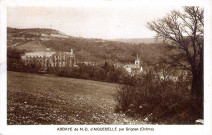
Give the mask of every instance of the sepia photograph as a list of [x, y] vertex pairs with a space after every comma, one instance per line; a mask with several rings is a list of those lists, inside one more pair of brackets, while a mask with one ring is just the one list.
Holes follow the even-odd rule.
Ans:
[[203, 110], [204, 90], [203, 84], [204, 44], [204, 7], [198, 6], [178, 6], [160, 7], [146, 6], [134, 8], [126, 7], [119, 8], [115, 7], [105, 7], [101, 8], [97, 7], [46, 7], [12, 6], [7, 8], [7, 125], [143, 125], [148, 124], [157, 125], [172, 124], [170, 125], [179, 124], [200, 125], [204, 124]]

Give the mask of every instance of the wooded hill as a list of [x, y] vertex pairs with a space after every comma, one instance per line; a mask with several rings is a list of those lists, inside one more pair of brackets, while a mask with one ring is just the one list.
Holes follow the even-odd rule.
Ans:
[[[165, 48], [164, 43], [151, 43], [147, 44], [143, 43], [136, 44], [132, 43], [126, 43], [118, 41], [112, 41], [100, 39], [87, 38], [75, 37], [70, 36], [67, 38], [51, 37], [51, 33], [52, 34], [65, 35], [60, 32], [56, 30], [50, 29], [41, 29], [37, 28], [29, 29], [24, 29], [8, 28], [8, 37], [7, 41], [9, 47], [16, 45], [16, 47], [20, 45], [26, 44], [26, 51], [29, 44], [30, 46], [29, 42], [34, 41], [47, 48], [51, 48], [52, 50], [69, 52], [72, 49], [74, 49], [74, 52], [78, 61], [83, 61], [102, 62], [119, 63], [123, 64], [130, 63], [132, 64], [136, 58], [137, 53], [143, 65], [148, 65], [148, 63], [154, 63], [158, 61], [162, 57], [166, 57], [168, 52]], [[45, 37], [46, 41], [41, 39], [43, 34], [47, 34], [50, 35], [49, 37]]]

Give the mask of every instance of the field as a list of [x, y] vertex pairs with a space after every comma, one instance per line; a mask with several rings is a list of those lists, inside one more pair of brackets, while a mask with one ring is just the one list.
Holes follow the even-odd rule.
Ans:
[[134, 119], [129, 117], [124, 114], [120, 113], [115, 113], [114, 111], [116, 104], [115, 97], [118, 84], [109, 83], [86, 80], [69, 78], [57, 77], [53, 75], [42, 75], [26, 73], [14, 72], [8, 71], [7, 92], [7, 119], [8, 125], [32, 125], [43, 124], [47, 125], [54, 124], [60, 125], [61, 124], [75, 124], [73, 125], [82, 124], [148, 124], [140, 119]]
[[45, 51], [48, 49], [43, 45], [41, 45], [39, 41], [30, 41], [28, 42], [27, 42], [23, 44], [18, 45], [14, 47], [15, 49], [29, 51], [42, 51], [40, 52]]

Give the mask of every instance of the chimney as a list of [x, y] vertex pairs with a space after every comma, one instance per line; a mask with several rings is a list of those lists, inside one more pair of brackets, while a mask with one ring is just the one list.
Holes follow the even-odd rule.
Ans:
[[73, 49], [71, 49], [71, 54], [73, 54]]

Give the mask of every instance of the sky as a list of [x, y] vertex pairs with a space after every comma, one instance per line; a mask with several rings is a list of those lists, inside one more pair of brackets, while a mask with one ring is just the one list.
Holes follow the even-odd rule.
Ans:
[[180, 7], [151, 7], [147, 6], [139, 7], [130, 7], [126, 6], [122, 7], [111, 7], [107, 6], [99, 7], [46, 7], [23, 7], [13, 6], [7, 8], [7, 23], [8, 27], [19, 28], [50, 28], [58, 30], [64, 33], [72, 36], [88, 38], [114, 39], [121, 38], [151, 38], [155, 36], [155, 33], [147, 28], [147, 23], [152, 21], [163, 17], [172, 10], [176, 9], [180, 9]]

